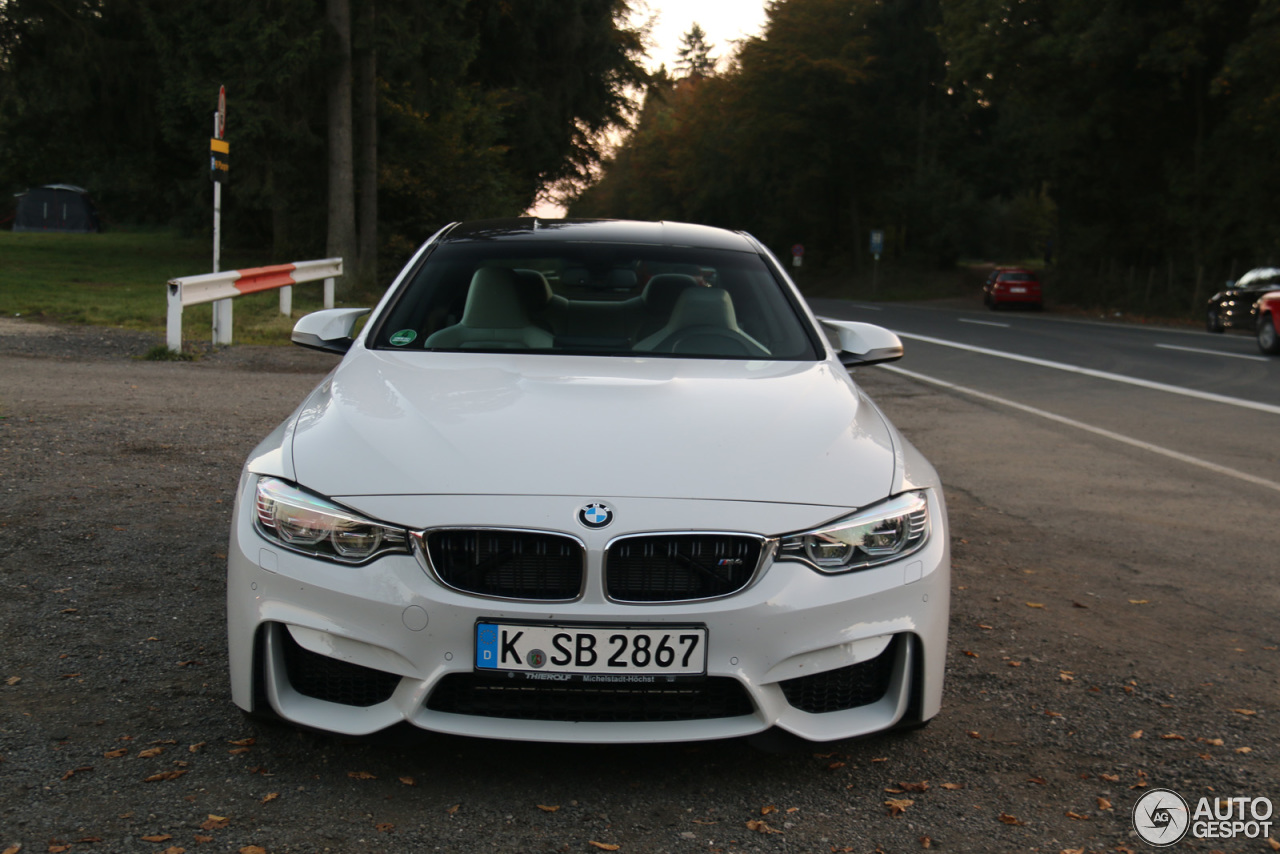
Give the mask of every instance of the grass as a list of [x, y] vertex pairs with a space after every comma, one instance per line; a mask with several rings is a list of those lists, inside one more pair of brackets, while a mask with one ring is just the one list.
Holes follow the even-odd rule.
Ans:
[[[165, 335], [167, 307], [166, 283], [172, 278], [207, 273], [212, 269], [212, 247], [210, 239], [180, 237], [164, 231], [124, 231], [82, 235], [0, 231], [0, 316], [34, 318], [51, 322], [119, 327]], [[278, 291], [270, 291], [234, 299], [233, 341], [250, 344], [285, 344], [295, 319], [322, 306], [322, 281], [294, 286], [292, 317], [280, 316]], [[211, 336], [212, 308], [209, 304], [187, 307], [183, 313], [183, 341], [208, 342]], [[297, 259], [273, 259], [261, 254], [224, 250], [220, 266], [225, 270], [291, 261]]]

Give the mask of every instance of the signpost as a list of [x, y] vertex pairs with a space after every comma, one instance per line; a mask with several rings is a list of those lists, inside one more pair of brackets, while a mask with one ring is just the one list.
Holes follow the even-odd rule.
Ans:
[[[214, 133], [210, 143], [210, 165], [214, 191], [213, 214], [213, 273], [220, 273], [220, 243], [221, 197], [222, 185], [229, 173], [229, 144], [225, 141], [226, 103], [225, 86], [220, 86], [218, 100], [218, 108], [214, 115]], [[217, 345], [231, 343], [232, 317], [232, 299], [223, 299], [213, 303], [213, 343]]]
[[873, 255], [873, 260], [872, 298], [875, 299], [877, 295], [878, 285], [878, 263], [884, 247], [884, 230], [875, 229], [870, 231], [870, 250]]
[[797, 243], [792, 247], [793, 263], [793, 267], [798, 268], [802, 266], [802, 260], [805, 252], [804, 245]]

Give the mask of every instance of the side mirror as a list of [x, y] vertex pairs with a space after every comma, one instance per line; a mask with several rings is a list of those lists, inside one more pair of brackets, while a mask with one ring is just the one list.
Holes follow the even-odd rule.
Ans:
[[342, 354], [346, 353], [354, 342], [353, 332], [359, 320], [372, 310], [365, 308], [346, 308], [321, 310], [304, 316], [295, 324], [291, 337], [292, 342], [301, 346], [321, 351]]
[[841, 363], [847, 367], [864, 366], [893, 361], [901, 358], [904, 353], [902, 342], [896, 334], [882, 327], [866, 323], [818, 318], [838, 350]]

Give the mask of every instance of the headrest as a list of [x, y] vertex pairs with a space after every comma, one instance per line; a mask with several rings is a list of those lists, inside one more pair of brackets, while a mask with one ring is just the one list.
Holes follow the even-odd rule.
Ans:
[[705, 288], [697, 287], [682, 291], [678, 298], [668, 326], [679, 329], [694, 326], [713, 326], [732, 329], [737, 329], [736, 317], [731, 298], [727, 291], [721, 288]]
[[642, 297], [648, 311], [663, 316], [670, 315], [681, 292], [698, 284], [692, 276], [676, 273], [666, 273], [653, 276], [645, 286]]
[[482, 267], [475, 272], [468, 292], [461, 324], [466, 327], [475, 328], [508, 329], [520, 328], [530, 325], [529, 317], [521, 304], [514, 273], [511, 269], [494, 267]]

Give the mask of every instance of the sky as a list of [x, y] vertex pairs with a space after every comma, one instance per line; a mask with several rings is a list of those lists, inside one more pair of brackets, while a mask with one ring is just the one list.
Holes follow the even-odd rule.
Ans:
[[654, 71], [663, 62], [671, 72], [674, 68], [681, 39], [696, 21], [707, 34], [707, 41], [713, 46], [712, 55], [723, 60], [733, 49], [732, 40], [759, 34], [765, 19], [765, 0], [645, 0], [649, 15], [657, 15], [651, 35], [655, 43], [650, 49], [648, 67]]
[[[641, 0], [633, 5], [641, 15], [640, 21], [654, 15], [646, 67], [653, 72], [664, 63], [669, 72], [674, 72], [682, 37], [696, 23], [701, 26], [712, 49], [711, 55], [721, 61], [720, 68], [724, 68], [723, 61], [734, 49], [733, 40], [759, 34], [765, 21], [765, 0]], [[563, 216], [565, 209], [549, 201], [541, 201], [530, 210], [531, 215], [555, 218]]]

